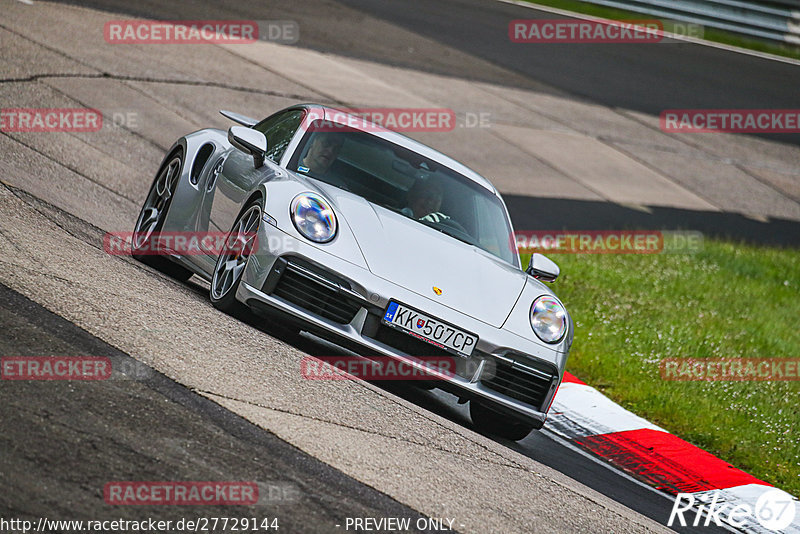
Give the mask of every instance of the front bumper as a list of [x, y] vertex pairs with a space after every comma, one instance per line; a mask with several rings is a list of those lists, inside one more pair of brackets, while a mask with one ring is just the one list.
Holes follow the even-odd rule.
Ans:
[[[566, 355], [504, 330], [488, 325], [374, 275], [369, 270], [332, 255], [321, 248], [295, 238], [268, 224], [261, 224], [258, 250], [251, 255], [236, 297], [256, 312], [283, 314], [309, 331], [361, 353], [390, 357], [422, 371], [430, 370], [412, 344], [415, 339], [382, 326], [380, 319], [390, 300], [402, 302], [478, 335], [479, 341], [471, 357], [463, 358], [449, 354], [457, 363], [457, 373], [432, 376], [435, 385], [466, 400], [478, 399], [490, 403], [499, 411], [541, 427], [563, 374]], [[288, 293], [285, 281], [289, 279], [302, 280], [302, 290], [335, 295], [324, 308], [307, 303], [320, 301]], [[432, 351], [440, 351], [432, 346], [425, 346]]]

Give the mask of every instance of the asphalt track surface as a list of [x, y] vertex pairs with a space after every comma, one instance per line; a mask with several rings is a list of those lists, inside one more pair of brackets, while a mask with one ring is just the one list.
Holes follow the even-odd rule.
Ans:
[[[546, 12], [490, 0], [339, 0], [335, 2], [318, 0], [274, 0], [266, 4], [198, 0], [164, 3], [148, 0], [133, 4], [122, 0], [65, 1], [73, 4], [153, 19], [221, 19], [294, 20], [300, 25], [300, 40], [296, 46], [433, 73], [527, 89], [626, 110], [633, 110], [657, 116], [664, 109], [792, 109], [800, 107], [800, 66], [700, 45], [671, 40], [658, 44], [514, 44], [507, 39], [508, 21], [519, 18], [540, 19], [561, 18]], [[758, 221], [738, 213], [657, 207], [645, 212], [614, 203], [585, 200], [539, 198], [526, 195], [504, 194], [516, 228], [558, 228], [566, 230], [609, 230], [639, 228], [700, 231], [709, 236], [755, 243], [800, 246], [800, 221], [776, 218]], [[756, 136], [790, 145], [800, 145], [800, 134], [763, 134]]]
[[[456, 406], [430, 398], [417, 405], [401, 397], [415, 398], [414, 391], [384, 391], [359, 381], [299, 381], [297, 365], [303, 354], [330, 355], [331, 348], [304, 337], [287, 339], [252, 317], [247, 324], [213, 310], [207, 299], [207, 286], [194, 279], [183, 285], [127, 257], [110, 257], [99, 250], [103, 231], [20, 190], [5, 186], [0, 187], [3, 263], [15, 271], [10, 278], [50, 308], [69, 310], [71, 323], [8, 291], [1, 295], [0, 322], [3, 355], [104, 355], [119, 367], [131, 366], [138, 383], [115, 380], [87, 383], [1, 383], [4, 437], [0, 481], [9, 491], [0, 494], [0, 517], [34, 518], [45, 510], [57, 519], [147, 518], [143, 508], [107, 506], [102, 501], [102, 485], [112, 480], [241, 480], [291, 485], [308, 492], [303, 498], [246, 514], [279, 516], [285, 532], [340, 531], [329, 522], [342, 516], [313, 508], [321, 503], [351, 503], [340, 510], [349, 517], [403, 517], [409, 511], [397, 508], [396, 501], [364, 490], [362, 486], [295, 449], [312, 446], [313, 456], [330, 465], [356, 466], [359, 481], [375, 462], [391, 466], [378, 472], [366, 486], [400, 485], [403, 495], [421, 491], [438, 502], [463, 496], [457, 484], [441, 486], [441, 479], [466, 480], [470, 495], [454, 528], [478, 532], [552, 532], [554, 522], [562, 532], [610, 531], [621, 532], [660, 531], [671, 506], [670, 500], [653, 494], [653, 522], [536, 461], [538, 449], [518, 454], [517, 444], [492, 442], [472, 432]], [[603, 492], [627, 492], [635, 507], [649, 504], [636, 496], [646, 491], [598, 465], [586, 464], [598, 471], [586, 475], [616, 488], [602, 487]], [[567, 449], [559, 460], [557, 444], [542, 443], [549, 462], [579, 466], [583, 460]], [[471, 487], [487, 470], [486, 453], [493, 456], [487, 472], [505, 482], [498, 504], [496, 483], [483, 479], [483, 498], [476, 498]], [[511, 489], [519, 484], [536, 515], [513, 516], [519, 504], [505, 508], [500, 505], [518, 498]], [[162, 506], [152, 512], [157, 519], [189, 516], [211, 517], [206, 509], [173, 510]], [[525, 528], [490, 528], [489, 516], [510, 515], [505, 524], [527, 524]], [[305, 424], [309, 430], [306, 440], [288, 445], [276, 437], [286, 430], [295, 440]], [[101, 342], [74, 325], [95, 316], [104, 326], [91, 325], [91, 334], [111, 341]], [[113, 347], [120, 342], [136, 350], [137, 362], [162, 362], [140, 366]], [[228, 407], [273, 433], [259, 430], [222, 407]], [[415, 472], [415, 465], [432, 465], [428, 481]], [[278, 417], [278, 425], [256, 420], [265, 412]], [[65, 270], [56, 273], [48, 268], [60, 263], [56, 256], [66, 259]], [[40, 249], [48, 259], [34, 259], [28, 254]], [[35, 271], [44, 276], [33, 282], [38, 288], [27, 285]], [[455, 479], [442, 471], [455, 468], [462, 471]], [[107, 267], [84, 264], [91, 256]], [[22, 264], [8, 264], [10, 255], [20, 256]], [[409, 449], [414, 456], [412, 465], [402, 459]], [[67, 282], [67, 292], [48, 286]], [[505, 457], [514, 462], [509, 476]], [[129, 311], [139, 301], [146, 309]], [[155, 366], [170, 378], [151, 371]], [[46, 224], [46, 234], [34, 229]], [[568, 514], [581, 503], [582, 511]], [[325, 453], [333, 445], [335, 456]], [[376, 448], [360, 448], [366, 442]]]
[[[155, 19], [205, 18], [273, 20], [296, 20], [301, 28], [300, 46], [399, 66], [495, 83], [502, 83], [570, 96], [615, 108], [625, 108], [655, 115], [666, 109], [797, 108], [799, 102], [800, 70], [798, 66], [695, 44], [674, 41], [652, 45], [610, 44], [604, 45], [544, 44], [528, 45], [511, 43], [507, 36], [509, 21], [515, 19], [548, 19], [561, 17], [543, 11], [487, 0], [336, 0], [272, 0], [268, 3], [194, 0], [164, 3], [153, 0], [131, 3], [124, 0], [95, 0], [70, 3]], [[464, 56], [442, 53], [441, 47], [421, 46], [403, 34], [381, 25], [380, 20], [440, 44], [464, 52]], [[764, 137], [800, 145], [800, 135], [782, 135]], [[498, 67], [503, 68], [502, 78], [498, 79]]]
[[[301, 46], [390, 64], [497, 83], [498, 67], [503, 67], [504, 83], [656, 114], [665, 108], [797, 108], [798, 67], [690, 44], [635, 47], [610, 45], [605, 47], [544, 46], [534, 55], [522, 45], [513, 45], [502, 38], [510, 18], [551, 18], [549, 14], [487, 1], [387, 1], [295, 2], [284, 0], [264, 6], [233, 2], [86, 2], [79, 4], [152, 19], [209, 18], [293, 19], [303, 27]], [[111, 381], [100, 391], [61, 384], [63, 404], [55, 406], [37, 393], [38, 384], [23, 384], [12, 394], [8, 387], [0, 390], [5, 406], [18, 406], [12, 413], [26, 413], [26, 423], [3, 417], [4, 451], [22, 443], [30, 446], [14, 449], [26, 463], [13, 462], [7, 454], [0, 457], [4, 473], [16, 473], [21, 486], [3, 496], [2, 506], [18, 513], [39, 514], [55, 504], [42, 499], [33, 480], [49, 480], [64, 493], [80, 488], [83, 495], [68, 502], [88, 507], [113, 468], [130, 470], [118, 478], [184, 478], [197, 480], [214, 472], [215, 463], [224, 462], [228, 473], [236, 471], [236, 461], [249, 478], [288, 481], [303, 487], [308, 500], [286, 504], [286, 522], [305, 531], [323, 530], [342, 515], [418, 515], [412, 510], [297, 451], [279, 439], [159, 375], [146, 382]], [[534, 433], [519, 444], [506, 445], [555, 469], [663, 524], [672, 502], [556, 442], [543, 433]], [[87, 354], [112, 350], [94, 337], [3, 287], [0, 327], [6, 334], [0, 345], [3, 354], [48, 354], [55, 347]], [[154, 464], [148, 453], [130, 454], [131, 444], [143, 443], [158, 427], [176, 440], [190, 440], [197, 449], [191, 460], [175, 454]], [[393, 387], [390, 391], [464, 426], [470, 426], [465, 411], [446, 395]], [[443, 56], [437, 47], [417, 47], [415, 42], [401, 41], [374, 22], [383, 20], [465, 53], [460, 56]], [[94, 432], [69, 427], [74, 410], [108, 405], [110, 411], [93, 413]], [[65, 444], [64, 463], [54, 472], [44, 472], [37, 463]], [[628, 220], [631, 214], [621, 207], [588, 202], [610, 221]], [[507, 198], [511, 212], [530, 213], [530, 197]], [[306, 353], [330, 353], [306, 339], [290, 341]], [[775, 242], [792, 243], [800, 234], [789, 222]], [[267, 463], [259, 456], [267, 445], [284, 464]], [[137, 420], [128, 420], [110, 412], [113, 407], [137, 414]], [[209, 434], [227, 443], [223, 451], [210, 445]], [[118, 406], [122, 394], [135, 399], [136, 405]], [[777, 235], [755, 227], [754, 238]], [[156, 413], [151, 407], [158, 401], [169, 409]], [[665, 219], [680, 219], [685, 210], [676, 210]], [[799, 138], [782, 136], [780, 140], [800, 144]], [[121, 465], [122, 452], [129, 454], [131, 462]], [[30, 506], [35, 500], [46, 504], [40, 510]], [[259, 458], [258, 467], [243, 458]], [[37, 434], [28, 434], [32, 422]], [[98, 469], [84, 467], [95, 462]]]
[[[114, 369], [123, 369], [104, 382], [1, 382], [0, 403], [4, 416], [0, 421], [0, 444], [5, 452], [0, 458], [5, 490], [0, 496], [0, 517], [112, 520], [116, 519], [141, 520], [148, 517], [173, 521], [195, 517], [241, 517], [243, 507], [185, 507], [107, 506], [103, 501], [103, 485], [114, 480], [221, 480], [258, 482], [265, 495], [269, 488], [288, 488], [289, 498], [262, 502], [246, 509], [245, 517], [277, 517], [285, 532], [333, 532], [349, 517], [423, 517], [420, 513], [330, 467], [165, 376], [0, 283], [0, 354], [7, 356], [54, 356], [73, 355], [110, 357]], [[662, 524], [666, 524], [673, 497], [653, 491], [544, 431], [535, 431], [519, 443], [500, 439], [498, 443], [549, 467]], [[391, 382], [375, 383], [390, 393], [467, 428], [473, 428], [465, 405], [460, 405], [454, 396], [437, 390], [429, 391]], [[279, 329], [266, 329], [258, 316], [242, 316], [249, 326], [315, 357], [350, 353], [311, 335], [289, 336]], [[72, 234], [91, 244], [99, 239], [94, 228], [17, 190], [19, 197], [26, 198]], [[207, 289], [193, 280], [184, 285], [205, 300]], [[170, 283], [168, 276], [152, 271], [152, 276]], [[704, 527], [701, 532], [726, 532], [716, 527]], [[673, 527], [676, 532], [694, 532], [698, 529]]]
[[[22, 356], [56, 356], [68, 354], [111, 358], [112, 368], [121, 370], [105, 381], [63, 382], [3, 381], [0, 398], [4, 416], [0, 420], [0, 468], [4, 481], [0, 502], [2, 517], [107, 520], [124, 519], [136, 521], [149, 517], [162, 521], [201, 517], [235, 517], [278, 518], [279, 532], [332, 532], [349, 517], [403, 517], [415, 522], [421, 515], [381, 493], [358, 482], [173, 381], [8, 288], [0, 284], [0, 354]], [[103, 503], [103, 485], [116, 480], [220, 480], [256, 482], [261, 489], [258, 505], [245, 507], [216, 505], [207, 507], [173, 506], [111, 506]]]
[[[662, 524], [666, 524], [673, 501], [672, 497], [658, 492], [629, 478], [621, 476], [616, 470], [578, 450], [575, 446], [569, 446], [545, 429], [541, 431], [535, 431], [519, 442], [501, 441], [509, 447], [549, 467], [553, 468], [595, 490]], [[453, 395], [437, 390], [430, 391], [392, 388], [394, 393], [430, 410], [470, 428], [469, 411], [465, 404], [459, 405]], [[697, 532], [696, 528], [673, 525], [672, 529], [678, 532]], [[722, 528], [709, 526], [702, 528], [703, 532], [715, 533], [728, 532]]]

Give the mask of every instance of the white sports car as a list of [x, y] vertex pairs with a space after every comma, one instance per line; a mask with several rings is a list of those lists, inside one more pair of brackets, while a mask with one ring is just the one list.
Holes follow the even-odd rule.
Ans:
[[[227, 130], [205, 129], [181, 137], [171, 148], [157, 174], [134, 229], [133, 255], [181, 279], [196, 274], [211, 282], [210, 300], [216, 307], [229, 312], [242, 307], [328, 339], [367, 356], [389, 357], [426, 370], [426, 357], [445, 356], [457, 360], [456, 371], [431, 382], [470, 403], [470, 414], [477, 429], [516, 441], [543, 424], [563, 374], [573, 335], [573, 324], [563, 305], [545, 284], [557, 278], [559, 267], [542, 255], [534, 254], [526, 270], [521, 264], [505, 203], [490, 182], [465, 166], [420, 143], [343, 112], [317, 105], [296, 105], [258, 121], [228, 111], [222, 114], [240, 124]], [[179, 250], [160, 257], [140, 253], [159, 232], [230, 232], [225, 248], [204, 254], [182, 254]]]

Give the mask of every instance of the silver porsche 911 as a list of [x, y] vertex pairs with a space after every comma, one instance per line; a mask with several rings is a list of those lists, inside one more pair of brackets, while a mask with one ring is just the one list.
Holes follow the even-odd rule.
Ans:
[[[322, 337], [362, 355], [400, 362], [427, 373], [430, 357], [446, 357], [458, 362], [452, 373], [432, 373], [428, 382], [469, 402], [472, 421], [480, 431], [517, 441], [543, 424], [563, 374], [573, 335], [573, 324], [563, 305], [542, 282], [554, 282], [560, 269], [543, 255], [534, 254], [527, 269], [522, 268], [505, 203], [490, 182], [467, 167], [418, 142], [340, 110], [310, 104], [290, 107], [259, 121], [231, 112], [220, 112], [237, 123], [226, 132], [208, 128], [181, 137], [169, 151], [156, 176], [134, 229], [133, 256], [183, 280], [195, 274], [209, 281], [211, 302], [226, 313], [243, 310]], [[156, 235], [171, 232], [227, 234], [223, 248], [193, 255], [174, 250], [160, 257], [141, 253]]]

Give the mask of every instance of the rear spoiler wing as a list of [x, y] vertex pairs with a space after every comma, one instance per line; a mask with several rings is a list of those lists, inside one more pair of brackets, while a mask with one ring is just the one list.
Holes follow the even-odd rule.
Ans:
[[219, 110], [220, 114], [244, 126], [248, 127], [252, 127], [260, 121], [234, 112], [223, 110]]

